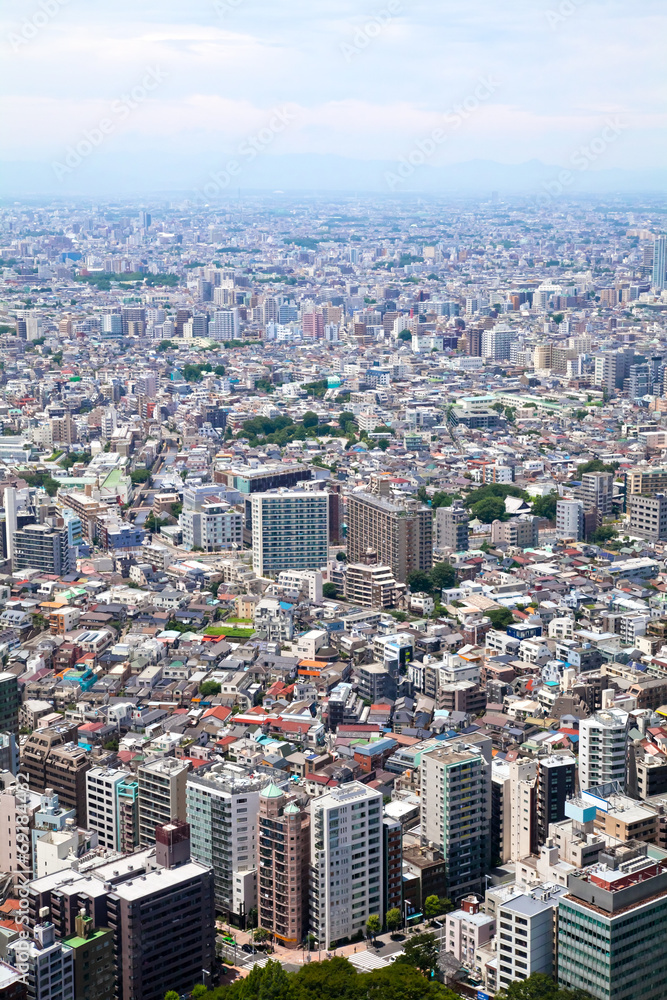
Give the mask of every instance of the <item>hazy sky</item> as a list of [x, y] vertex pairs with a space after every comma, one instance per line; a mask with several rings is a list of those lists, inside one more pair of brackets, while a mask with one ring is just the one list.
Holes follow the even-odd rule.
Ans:
[[[25, 163], [49, 169], [106, 118], [108, 124], [99, 148], [86, 157], [81, 176], [108, 184], [114, 164], [122, 163], [137, 176], [149, 171], [158, 187], [175, 163], [184, 185], [200, 183], [211, 165], [233, 160], [248, 141], [266, 157], [288, 154], [334, 154], [351, 159], [396, 161], [407, 156], [437, 128], [444, 132], [426, 166], [437, 166], [479, 158], [514, 164], [535, 158], [549, 164], [567, 164], [578, 147], [599, 138], [609, 120], [623, 127], [591, 163], [592, 169], [653, 169], [667, 167], [664, 48], [667, 35], [667, 7], [657, 0], [634, 3], [611, 0], [419, 0], [169, 0], [3, 0], [1, 16], [4, 163], [9, 177]], [[466, 117], [445, 116], [458, 107], [467, 107]]]

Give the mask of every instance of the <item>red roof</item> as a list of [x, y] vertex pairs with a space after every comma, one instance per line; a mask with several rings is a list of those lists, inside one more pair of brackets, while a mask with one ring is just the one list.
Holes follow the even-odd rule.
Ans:
[[203, 718], [213, 717], [223, 722], [227, 720], [232, 713], [229, 707], [221, 705], [214, 706], [206, 710], [203, 714]]

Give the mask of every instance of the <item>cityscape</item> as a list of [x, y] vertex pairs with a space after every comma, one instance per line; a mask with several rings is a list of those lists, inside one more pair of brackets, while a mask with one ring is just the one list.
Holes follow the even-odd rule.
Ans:
[[661, 65], [665, 14], [650, 0], [641, 12], [587, 0], [533, 6], [384, 1], [385, 6], [240, 0], [115, 4], [12, 0], [0, 17], [7, 61], [0, 211], [0, 1000], [667, 1000], [667, 237]]

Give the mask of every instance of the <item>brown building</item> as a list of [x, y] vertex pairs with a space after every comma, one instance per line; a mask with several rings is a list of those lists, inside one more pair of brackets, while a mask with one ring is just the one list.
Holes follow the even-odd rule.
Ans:
[[422, 846], [411, 846], [403, 849], [403, 860], [408, 876], [403, 884], [403, 892], [406, 899], [416, 911], [422, 912], [425, 899], [431, 895], [446, 897], [448, 889], [446, 865], [444, 855], [437, 848]]
[[415, 501], [399, 504], [367, 492], [361, 492], [348, 495], [346, 517], [348, 529], [347, 545], [349, 563], [363, 563], [368, 549], [374, 550], [380, 563], [390, 567], [396, 580], [404, 583], [413, 570], [430, 570], [432, 566], [433, 540], [433, 515], [431, 510]]
[[82, 910], [77, 916], [75, 922], [76, 935], [64, 939], [64, 944], [73, 949], [75, 1000], [113, 1000], [115, 981], [113, 958], [113, 933], [109, 928], [95, 929], [93, 919]]
[[402, 828], [401, 823], [386, 816], [383, 820], [384, 851], [385, 911], [396, 908], [402, 912], [403, 904], [402, 883], [403, 885], [402, 868], [403, 855], [402, 848]]
[[258, 925], [267, 930], [285, 947], [297, 948], [305, 937], [308, 927], [308, 878], [310, 855], [310, 818], [294, 800], [289, 801], [286, 794], [274, 784], [270, 784], [260, 793], [258, 822], [259, 860], [258, 910]]
[[86, 751], [71, 740], [76, 739], [77, 727], [61, 725], [38, 730], [32, 734], [21, 749], [21, 771], [29, 775], [30, 791], [42, 792], [49, 787], [58, 794], [61, 807], [76, 810], [77, 823], [85, 826], [87, 817], [86, 802], [86, 772], [95, 764], [101, 763], [101, 759], [93, 760]]

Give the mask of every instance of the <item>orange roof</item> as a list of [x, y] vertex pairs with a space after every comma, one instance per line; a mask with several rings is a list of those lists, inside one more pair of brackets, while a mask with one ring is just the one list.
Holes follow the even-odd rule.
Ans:
[[299, 667], [309, 667], [311, 668], [316, 667], [321, 670], [325, 665], [320, 661], [308, 659], [301, 659], [298, 664]]
[[203, 718], [212, 717], [224, 722], [232, 715], [231, 709], [226, 706], [220, 705], [207, 709], [203, 714]]

